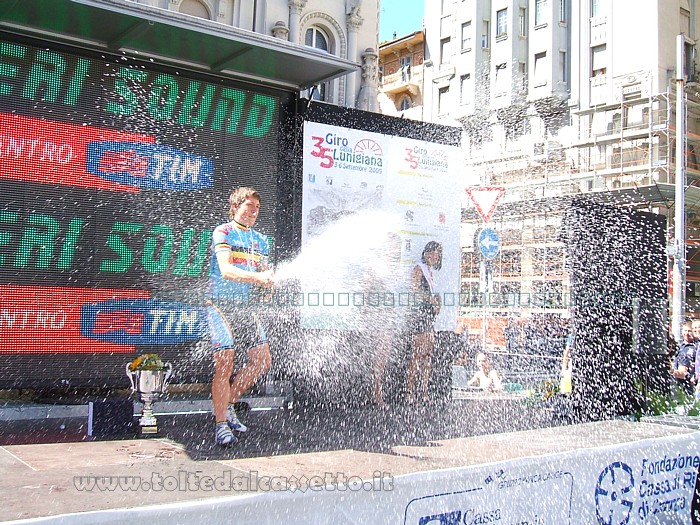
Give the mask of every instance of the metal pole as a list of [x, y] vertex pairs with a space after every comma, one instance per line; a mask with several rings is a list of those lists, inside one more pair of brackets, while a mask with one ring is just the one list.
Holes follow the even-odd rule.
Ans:
[[482, 346], [481, 351], [486, 353], [486, 343], [487, 331], [486, 327], [487, 321], [487, 309], [488, 287], [488, 263], [483, 255], [480, 262], [480, 280], [482, 287], [481, 289], [483, 294], [482, 314], [481, 343]]
[[675, 243], [673, 249], [674, 264], [673, 269], [672, 324], [672, 334], [679, 343], [681, 340], [681, 329], [685, 316], [686, 270], [685, 266], [686, 250], [685, 212], [685, 123], [685, 95], [684, 88], [685, 80], [684, 76], [685, 66], [684, 56], [685, 40], [685, 34], [681, 33], [677, 38], [676, 93], [676, 161], [675, 184], [675, 215], [674, 219], [675, 231]]

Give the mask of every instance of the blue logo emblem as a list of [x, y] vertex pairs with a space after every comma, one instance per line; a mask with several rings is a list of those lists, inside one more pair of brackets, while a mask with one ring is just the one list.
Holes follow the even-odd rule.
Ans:
[[496, 231], [491, 228], [483, 228], [479, 234], [478, 239], [478, 247], [482, 255], [486, 259], [492, 259], [497, 255], [500, 250], [500, 240]]
[[632, 470], [627, 464], [620, 462], [615, 462], [604, 469], [599, 476], [595, 491], [596, 514], [599, 525], [621, 525], [628, 524], [633, 509], [632, 492], [634, 488], [634, 479]]
[[176, 191], [189, 191], [211, 187], [213, 183], [213, 162], [209, 159], [167, 146], [147, 143], [108, 141], [90, 142], [87, 149], [87, 171], [92, 174], [117, 183], [139, 187]]
[[418, 525], [461, 525], [462, 521], [462, 514], [460, 510], [450, 512], [421, 517], [419, 521]]
[[124, 345], [176, 344], [200, 339], [207, 331], [207, 322], [204, 309], [177, 302], [171, 302], [149, 299], [119, 299], [87, 304], [81, 307], [81, 332], [84, 337]]

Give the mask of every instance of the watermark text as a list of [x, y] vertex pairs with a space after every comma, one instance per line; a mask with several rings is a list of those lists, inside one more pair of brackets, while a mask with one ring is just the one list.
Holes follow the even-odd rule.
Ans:
[[168, 476], [154, 471], [150, 477], [134, 476], [74, 476], [74, 488], [81, 492], [161, 492], [172, 492], [176, 491], [191, 492], [199, 491], [212, 492], [261, 492], [288, 491], [292, 492], [323, 491], [348, 491], [353, 492], [388, 491], [393, 490], [393, 476], [386, 472], [375, 471], [370, 479], [363, 479], [358, 476], [349, 476], [344, 473], [333, 473], [327, 472], [322, 475], [308, 476], [294, 476], [260, 475], [255, 471], [245, 474], [234, 473], [230, 471], [224, 471], [219, 475], [208, 475], [198, 472], [182, 470]]

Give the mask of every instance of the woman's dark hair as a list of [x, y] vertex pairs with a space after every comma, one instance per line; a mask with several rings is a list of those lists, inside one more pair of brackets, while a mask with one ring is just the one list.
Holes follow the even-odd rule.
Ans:
[[426, 258], [426, 253], [438, 252], [439, 256], [438, 260], [434, 267], [436, 270], [440, 270], [442, 266], [442, 246], [439, 242], [435, 241], [429, 241], [424, 248], [421, 256], [421, 260], [423, 263], [427, 263]]

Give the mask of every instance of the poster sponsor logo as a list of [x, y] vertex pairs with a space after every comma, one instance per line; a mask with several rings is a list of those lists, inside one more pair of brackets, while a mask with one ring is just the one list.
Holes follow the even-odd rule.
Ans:
[[408, 170], [428, 172], [442, 172], [447, 173], [449, 169], [449, 158], [447, 152], [439, 148], [430, 150], [426, 147], [417, 145], [411, 148], [405, 148], [404, 161]]
[[[675, 523], [691, 513], [691, 504], [693, 504], [693, 492], [696, 486], [698, 469], [700, 465], [700, 455], [677, 455], [643, 459], [638, 476], [632, 477], [631, 470], [623, 463], [614, 463], [606, 468], [601, 474], [598, 485], [607, 480], [612, 480], [611, 476], [615, 474], [619, 480], [615, 485], [619, 492], [614, 495], [619, 499], [628, 499], [621, 490], [628, 485], [635, 489], [636, 508], [632, 509], [642, 521]], [[596, 487], [596, 496], [597, 514], [604, 519], [607, 515], [598, 511], [598, 497], [599, 487]], [[627, 523], [627, 521], [612, 521], [612, 523]], [[599, 523], [608, 523], [611, 521], [602, 521], [599, 516]]]
[[355, 142], [340, 134], [329, 132], [322, 136], [312, 136], [313, 146], [310, 155], [319, 159], [319, 168], [337, 168], [378, 174], [383, 172], [384, 153], [380, 144], [369, 138], [364, 138]]
[[148, 299], [125, 299], [121, 300], [111, 300], [85, 305], [81, 309], [81, 332], [86, 338], [115, 343], [137, 345], [160, 344], [175, 344], [199, 340], [206, 331], [206, 316], [203, 309], [183, 303]]
[[104, 179], [141, 188], [149, 188], [176, 191], [189, 191], [211, 187], [213, 182], [213, 162], [209, 159], [167, 146], [143, 143], [112, 141], [88, 143], [87, 166], [88, 172]]
[[626, 464], [622, 462], [615, 462], [604, 469], [599, 476], [595, 491], [596, 518], [599, 524], [618, 525], [628, 523], [634, 506], [634, 490], [635, 484], [632, 469]]
[[[412, 500], [406, 507], [404, 525], [474, 525], [497, 524], [540, 525], [546, 523], [571, 523], [571, 501], [573, 493], [573, 477], [570, 473], [562, 471], [547, 471], [515, 476], [509, 475], [502, 468], [486, 477], [482, 484], [466, 490], [432, 495]], [[557, 500], [533, 497], [534, 493], [562, 495]]]

